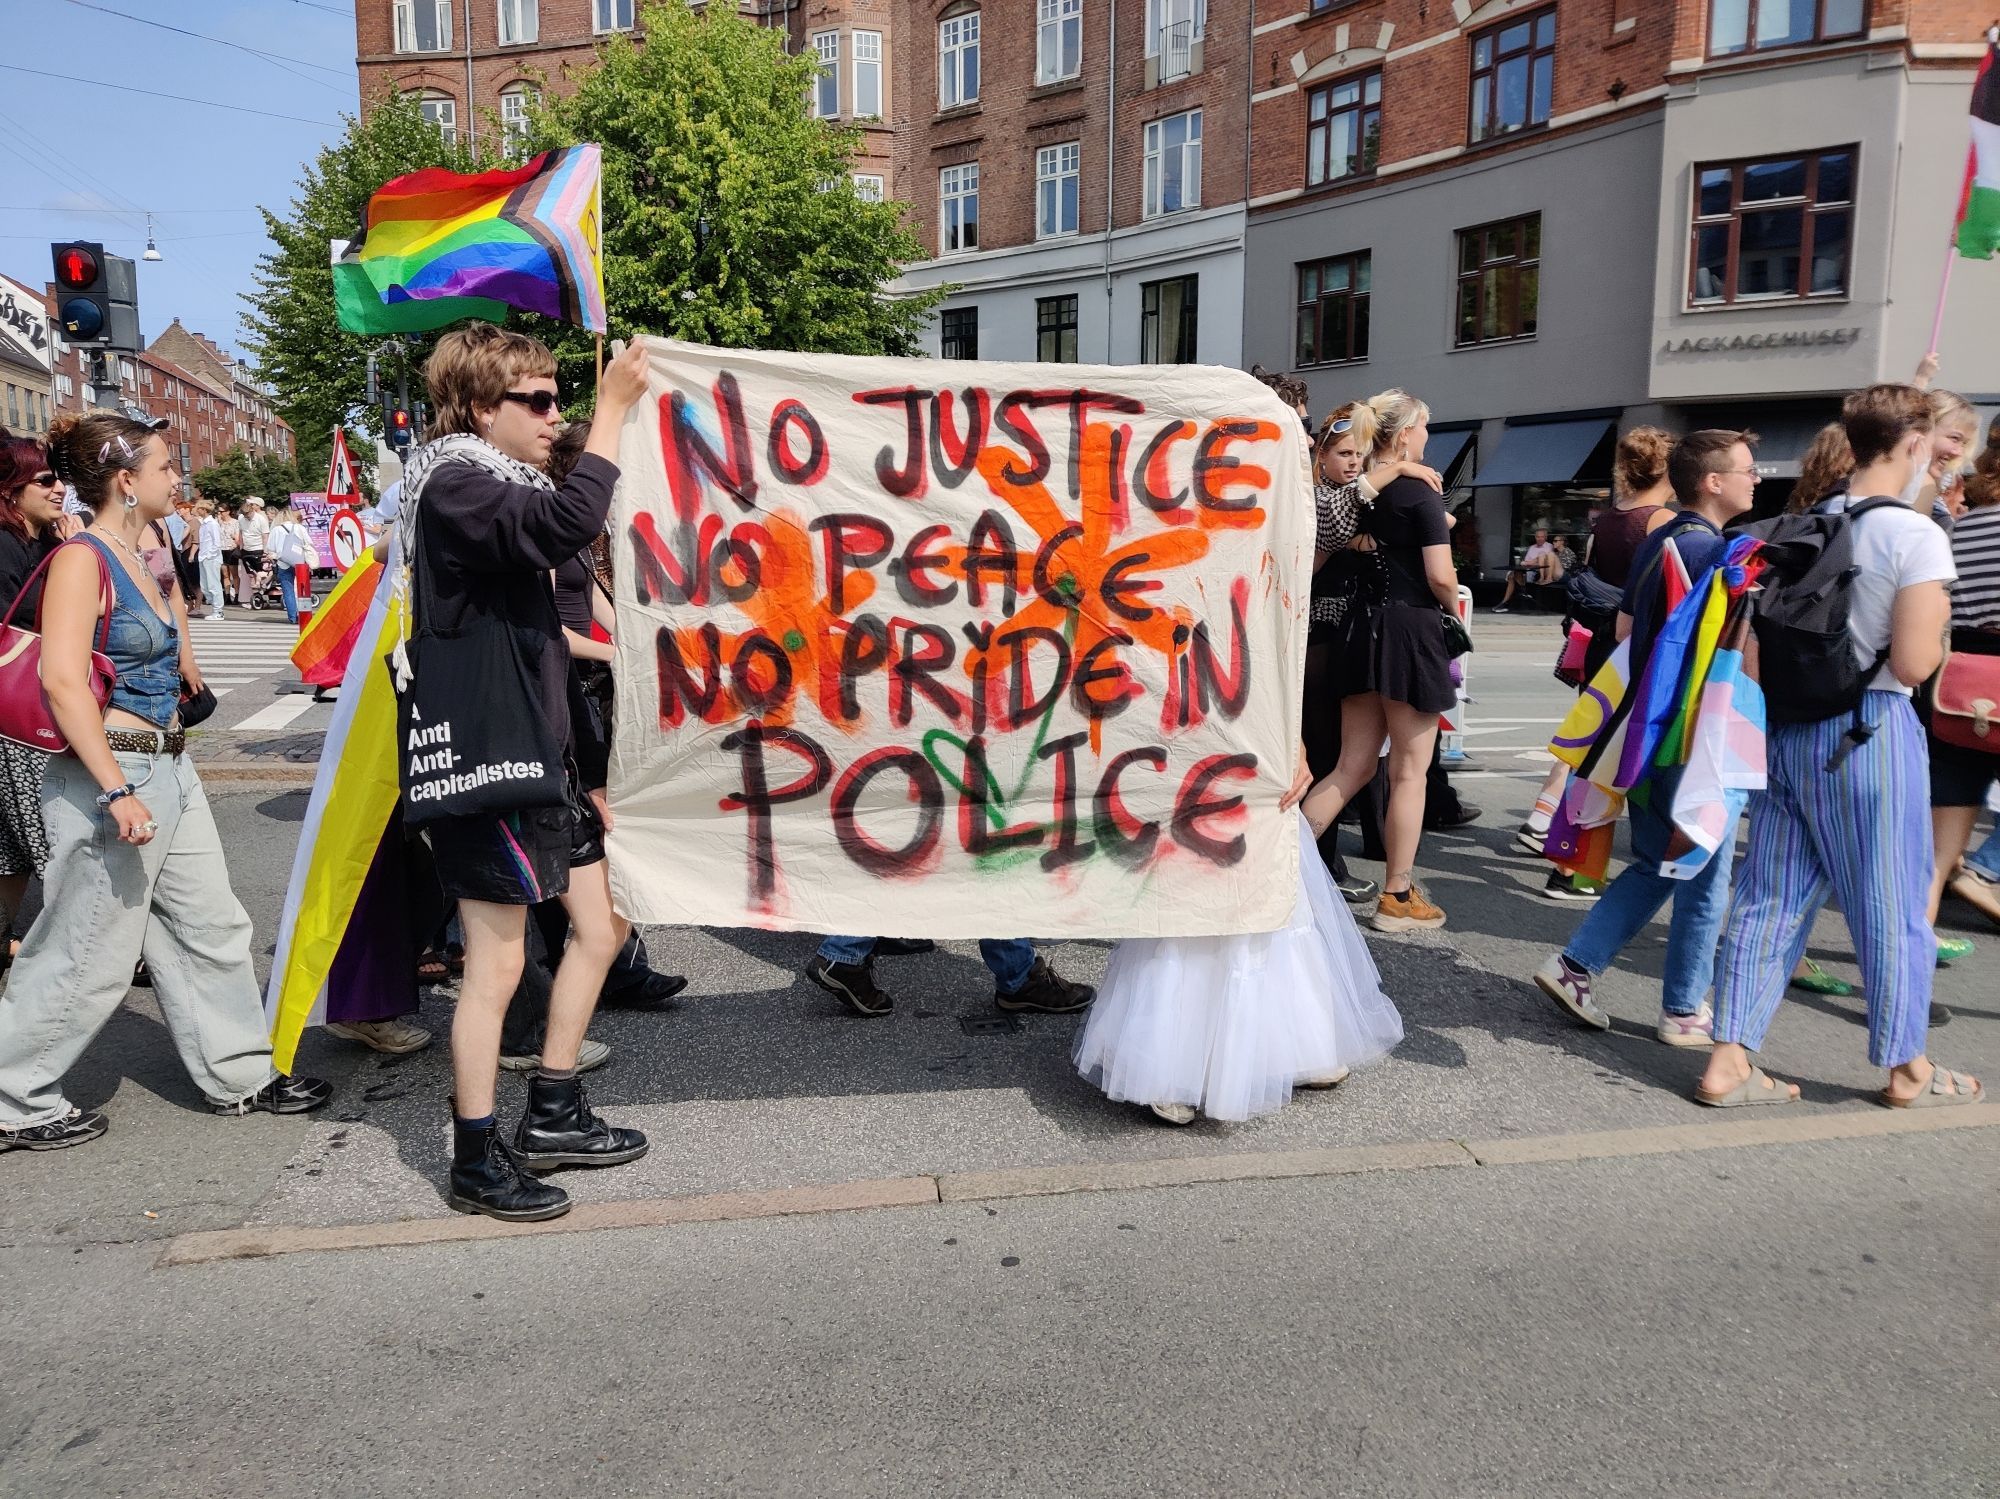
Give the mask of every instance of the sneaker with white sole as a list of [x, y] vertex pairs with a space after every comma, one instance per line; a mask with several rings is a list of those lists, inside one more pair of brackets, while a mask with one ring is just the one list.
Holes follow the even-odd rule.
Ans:
[[1413, 884], [1402, 892], [1383, 892], [1370, 922], [1373, 929], [1385, 933], [1442, 928], [1446, 923], [1446, 912], [1429, 901], [1421, 889]]
[[1694, 1015], [1677, 1015], [1663, 1010], [1656, 1031], [1657, 1040], [1668, 1046], [1690, 1048], [1708, 1048], [1714, 1045], [1713, 1028], [1714, 1012], [1711, 1004], [1704, 1001]]
[[347, 1023], [330, 1023], [325, 1026], [327, 1034], [356, 1042], [382, 1054], [401, 1055], [417, 1052], [430, 1045], [433, 1039], [433, 1033], [400, 1017], [385, 1020]]
[[1515, 845], [1523, 851], [1536, 856], [1544, 856], [1547, 834], [1547, 829], [1538, 831], [1530, 824], [1522, 824], [1513, 835]]
[[1191, 1106], [1178, 1103], [1156, 1103], [1148, 1106], [1153, 1114], [1163, 1122], [1176, 1126], [1185, 1126], [1191, 1124], [1197, 1117], [1197, 1110]]
[[1299, 1077], [1295, 1084], [1295, 1088], [1311, 1090], [1327, 1090], [1337, 1087], [1351, 1076], [1351, 1068], [1343, 1066], [1330, 1072]]
[[1588, 904], [1597, 902], [1602, 893], [1602, 887], [1588, 882], [1584, 882], [1560, 869], [1553, 869], [1540, 894], [1543, 899], [1559, 902]]
[[1560, 952], [1551, 956], [1532, 976], [1537, 987], [1579, 1024], [1604, 1031], [1610, 1027], [1610, 1018], [1595, 1004], [1592, 989], [1592, 976], [1586, 971], [1571, 964]]
[[[605, 1064], [611, 1056], [611, 1047], [600, 1041], [587, 1037], [581, 1043], [574, 1071], [578, 1073], [588, 1072]], [[504, 1070], [518, 1072], [532, 1072], [543, 1064], [541, 1054], [501, 1055], [498, 1065]]]

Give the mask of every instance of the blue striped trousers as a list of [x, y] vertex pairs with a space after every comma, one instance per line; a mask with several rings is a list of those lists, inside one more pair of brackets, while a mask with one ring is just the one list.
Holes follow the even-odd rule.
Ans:
[[1825, 768], [1852, 721], [1848, 715], [1821, 723], [1771, 726], [1768, 736], [1768, 787], [1750, 803], [1747, 851], [1741, 864], [1719, 963], [1715, 1039], [1760, 1050], [1817, 915], [1831, 893], [1841, 904], [1857, 951], [1869, 1014], [1869, 1058], [1875, 1066], [1894, 1067], [1924, 1054], [1936, 950], [1925, 908], [1933, 861], [1926, 737], [1907, 695], [1877, 691], [1867, 693], [1862, 712], [1876, 732], [1830, 774]]

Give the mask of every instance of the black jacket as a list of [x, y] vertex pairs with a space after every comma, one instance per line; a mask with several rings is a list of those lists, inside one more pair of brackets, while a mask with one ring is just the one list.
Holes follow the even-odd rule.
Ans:
[[[0, 527], [0, 615], [5, 613], [32, 572], [60, 543], [52, 528], [36, 540], [24, 540], [5, 527]], [[45, 573], [22, 600], [20, 609], [13, 613], [12, 623], [21, 628], [35, 630]]]
[[[538, 703], [558, 743], [574, 755], [570, 701], [570, 660], [549, 576], [551, 570], [580, 551], [604, 526], [618, 472], [616, 465], [586, 453], [558, 491], [510, 483], [468, 463], [442, 463], [424, 483], [417, 519], [420, 576], [415, 582], [422, 626], [436, 631], [458, 630], [475, 617], [497, 618], [511, 624], [529, 652]], [[586, 786], [592, 781], [589, 769], [579, 766]]]

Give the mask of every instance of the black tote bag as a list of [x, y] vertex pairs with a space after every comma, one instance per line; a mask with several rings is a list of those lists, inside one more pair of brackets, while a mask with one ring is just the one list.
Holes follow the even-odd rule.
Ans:
[[433, 629], [436, 591], [421, 544], [423, 516], [411, 527], [415, 541], [411, 570], [413, 628], [407, 644], [413, 679], [398, 701], [399, 763], [406, 825], [418, 826], [441, 819], [566, 806], [569, 794], [562, 752], [541, 709], [531, 666], [535, 643], [506, 620], [471, 612], [456, 630]]

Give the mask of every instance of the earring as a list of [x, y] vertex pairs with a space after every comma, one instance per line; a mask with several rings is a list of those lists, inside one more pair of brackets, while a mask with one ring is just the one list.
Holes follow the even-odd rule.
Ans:
[[123, 500], [124, 507], [128, 512], [135, 509], [139, 502], [137, 496], [128, 491]]

